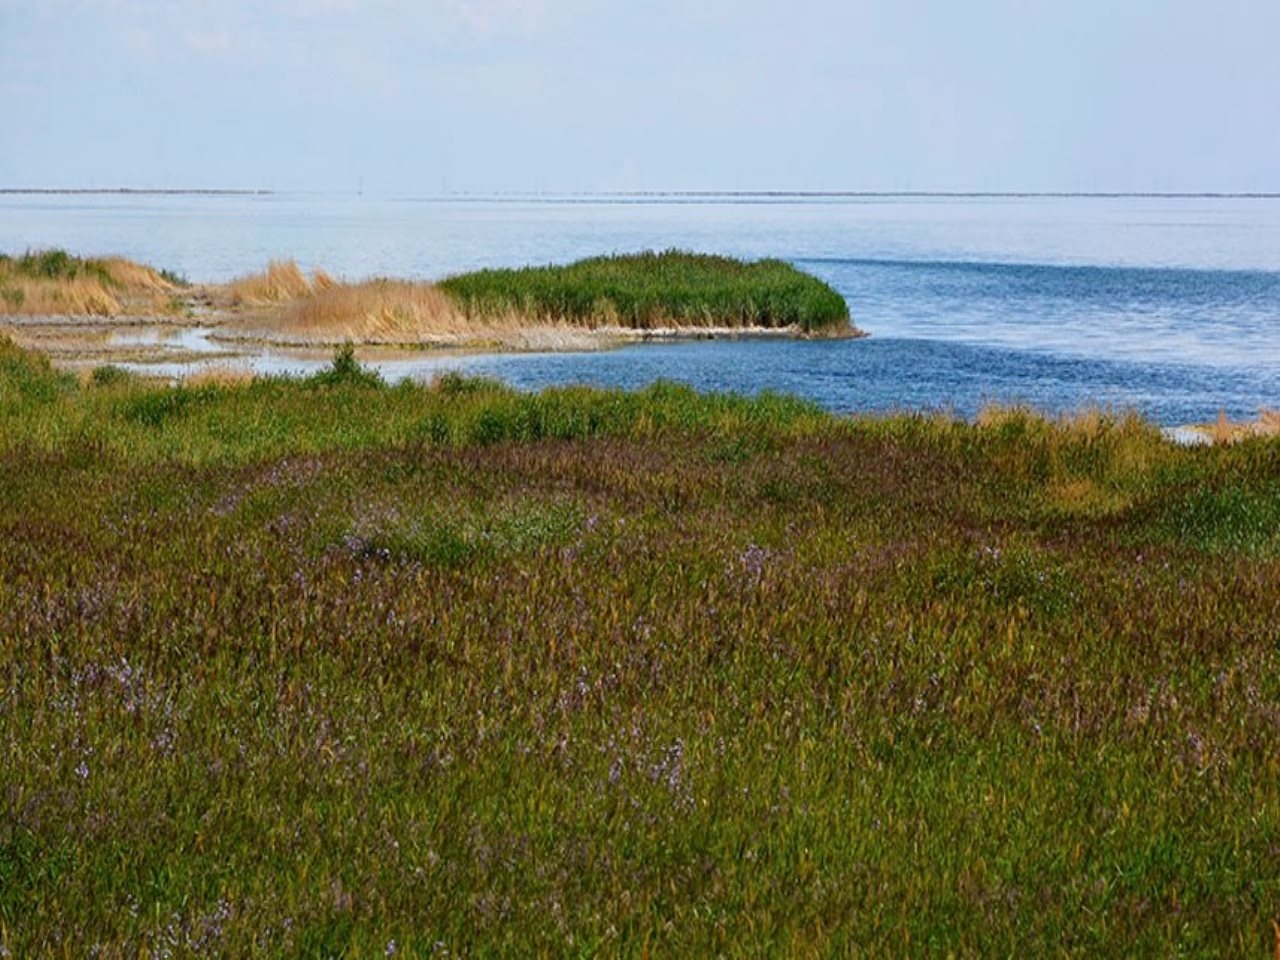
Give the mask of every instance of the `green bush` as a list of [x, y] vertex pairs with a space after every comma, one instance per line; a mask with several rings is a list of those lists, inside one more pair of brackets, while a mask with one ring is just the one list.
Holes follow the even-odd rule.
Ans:
[[309, 378], [307, 382], [313, 386], [332, 387], [382, 388], [386, 386], [385, 381], [378, 372], [364, 367], [356, 359], [354, 345], [349, 340], [335, 350], [333, 361], [330, 367]]

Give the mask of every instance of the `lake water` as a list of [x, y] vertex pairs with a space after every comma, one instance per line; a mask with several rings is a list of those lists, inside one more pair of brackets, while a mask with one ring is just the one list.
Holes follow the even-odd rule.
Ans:
[[[988, 402], [1026, 403], [1051, 413], [1098, 406], [1137, 411], [1164, 425], [1256, 415], [1260, 407], [1280, 407], [1280, 198], [808, 197], [591, 198], [458, 200], [313, 196], [0, 195], [0, 252], [57, 246], [85, 254], [117, 253], [183, 273], [196, 281], [221, 281], [282, 256], [353, 279], [379, 274], [429, 279], [480, 267], [560, 262], [603, 253], [674, 247], [742, 256], [783, 258], [831, 283], [846, 299], [867, 340], [833, 342], [727, 341], [640, 345], [607, 352], [442, 357], [426, 353], [381, 364], [389, 376], [429, 377], [449, 368], [496, 376], [524, 389], [573, 382], [637, 387], [662, 377], [713, 390], [794, 392], [836, 411], [947, 410], [969, 417]], [[319, 361], [264, 356], [263, 369], [311, 370]]]

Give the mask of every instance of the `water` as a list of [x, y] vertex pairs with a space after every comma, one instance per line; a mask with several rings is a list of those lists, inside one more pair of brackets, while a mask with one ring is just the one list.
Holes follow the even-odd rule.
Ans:
[[[272, 257], [285, 257], [350, 278], [385, 275], [430, 279], [473, 268], [559, 262], [604, 252], [674, 247], [789, 260], [830, 283], [846, 297], [867, 340], [834, 342], [724, 341], [633, 346], [610, 352], [447, 357], [421, 353], [378, 362], [388, 376], [428, 377], [449, 368], [500, 377], [524, 389], [569, 382], [637, 387], [663, 377], [714, 390], [794, 392], [836, 411], [947, 410], [969, 417], [987, 402], [1027, 403], [1051, 413], [1096, 406], [1138, 411], [1164, 425], [1214, 419], [1220, 410], [1241, 419], [1280, 403], [1280, 198], [704, 198], [475, 201], [282, 195], [258, 197], [0, 195], [0, 251], [59, 246], [83, 253], [119, 253], [211, 282], [259, 269]], [[324, 361], [270, 353], [257, 358], [258, 369], [306, 372]]]

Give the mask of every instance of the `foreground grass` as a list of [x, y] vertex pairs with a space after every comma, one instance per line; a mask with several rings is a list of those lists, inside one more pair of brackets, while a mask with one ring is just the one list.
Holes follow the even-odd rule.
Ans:
[[638, 394], [567, 389], [526, 396], [477, 380], [388, 388], [347, 360], [312, 381], [163, 389], [106, 370], [83, 388], [30, 355], [0, 345], [0, 943], [12, 956], [105, 955], [794, 955], [887, 954], [1268, 955], [1280, 880], [1280, 443], [1254, 440], [1223, 448], [1179, 450], [1139, 421], [1086, 417], [1060, 426], [1014, 410], [975, 425], [915, 417], [846, 422], [784, 397], [709, 397], [664, 384]]

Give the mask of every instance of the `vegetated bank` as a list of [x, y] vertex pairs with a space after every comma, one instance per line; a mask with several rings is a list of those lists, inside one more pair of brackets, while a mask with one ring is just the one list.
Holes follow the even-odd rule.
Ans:
[[749, 262], [724, 257], [671, 251], [592, 258], [565, 266], [531, 267], [515, 270], [484, 270], [449, 278], [438, 285], [472, 317], [492, 317], [514, 314], [546, 321], [563, 320], [588, 326], [615, 326], [644, 330], [664, 327], [794, 329], [807, 335], [846, 334], [850, 331], [850, 313], [844, 298], [823, 282], [778, 259]]
[[1200, 450], [1173, 447], [1144, 422], [1087, 415], [1058, 424], [1021, 411], [992, 411], [981, 425], [921, 416], [840, 420], [794, 398], [706, 396], [664, 383], [638, 393], [565, 388], [531, 395], [459, 376], [389, 388], [345, 355], [312, 380], [156, 387], [106, 367], [82, 384], [33, 355], [0, 345], [0, 941], [12, 956], [166, 953], [241, 955], [886, 954], [1267, 955], [1280, 891], [1280, 442], [1258, 440]]
[[[0, 315], [51, 314], [61, 321], [57, 332], [65, 342], [67, 315], [107, 318], [124, 312], [161, 314], [168, 325], [185, 312], [194, 323], [214, 327], [220, 339], [330, 347], [348, 341], [380, 345], [574, 348], [653, 336], [767, 334], [805, 336], [856, 336], [845, 299], [823, 282], [777, 260], [746, 262], [718, 256], [673, 251], [600, 257], [565, 266], [483, 271], [451, 277], [437, 284], [383, 278], [347, 283], [318, 270], [308, 276], [292, 261], [272, 261], [264, 271], [218, 285], [184, 286], [180, 278], [126, 261], [77, 258], [56, 250], [0, 262]], [[20, 335], [28, 346], [54, 350], [55, 343], [38, 341], [38, 330], [26, 323]]]

